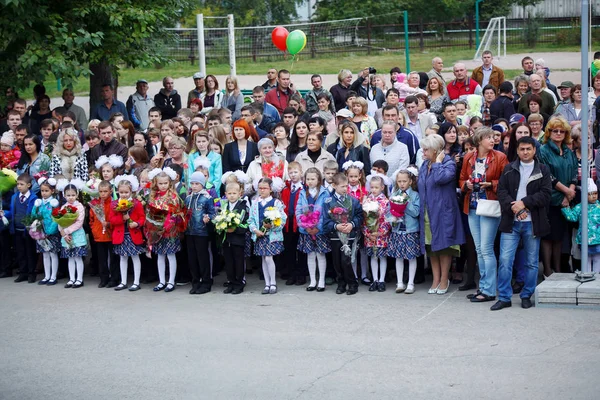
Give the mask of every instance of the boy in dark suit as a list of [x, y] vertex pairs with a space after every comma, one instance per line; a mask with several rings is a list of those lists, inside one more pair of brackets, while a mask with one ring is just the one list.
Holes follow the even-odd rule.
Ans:
[[244, 263], [244, 249], [246, 237], [248, 216], [249, 217], [248, 205], [246, 201], [240, 198], [242, 191], [241, 185], [231, 182], [226, 185], [225, 192], [227, 201], [222, 201], [222, 208], [240, 214], [241, 218], [241, 224], [232, 232], [226, 233], [222, 246], [225, 260], [225, 266], [227, 277], [229, 284], [224, 291], [225, 294], [238, 294], [243, 293], [245, 272]]

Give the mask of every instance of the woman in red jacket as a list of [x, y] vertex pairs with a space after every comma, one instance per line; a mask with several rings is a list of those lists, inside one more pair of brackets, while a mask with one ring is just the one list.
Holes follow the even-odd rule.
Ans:
[[146, 252], [142, 230], [145, 220], [145, 214], [141, 203], [137, 200], [133, 198], [133, 193], [137, 191], [140, 184], [134, 175], [127, 176], [119, 176], [115, 179], [115, 183], [119, 196], [119, 200], [112, 202], [109, 219], [112, 230], [112, 238], [115, 254], [120, 255], [120, 261], [121, 283], [114, 289], [118, 291], [127, 288], [127, 280], [128, 258], [131, 257], [134, 268], [134, 281], [133, 285], [129, 287], [129, 291], [136, 291], [140, 289], [139, 283], [141, 270], [141, 263], [139, 255]]

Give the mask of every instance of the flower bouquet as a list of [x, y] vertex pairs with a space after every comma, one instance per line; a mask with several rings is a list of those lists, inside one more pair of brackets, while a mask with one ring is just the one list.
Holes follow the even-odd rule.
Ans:
[[16, 186], [18, 174], [17, 173], [7, 168], [5, 168], [0, 171], [0, 195], [8, 192], [13, 190]]
[[405, 211], [409, 201], [409, 196], [405, 193], [401, 193], [401, 194], [390, 197], [390, 212], [394, 217], [399, 218], [404, 217]]
[[55, 208], [51, 214], [53, 221], [57, 223], [60, 227], [64, 228], [68, 228], [74, 223], [75, 223], [79, 215], [77, 207], [71, 205], [67, 205], [62, 208]]
[[244, 220], [245, 212], [243, 209], [241, 213], [234, 212], [236, 211], [231, 211], [225, 208], [218, 213], [212, 221], [215, 227], [216, 234], [223, 235], [223, 241], [224, 241], [229, 230], [234, 230], [239, 227], [246, 228], [248, 225], [240, 223]]
[[[307, 205], [302, 209], [302, 214], [299, 218], [299, 226], [304, 229], [311, 229], [316, 228], [319, 224], [321, 216], [321, 211], [318, 206], [312, 205]], [[310, 235], [313, 240], [316, 240], [316, 235]]]
[[[90, 208], [94, 213], [97, 219], [104, 225], [106, 222], [106, 217], [104, 209], [104, 205], [102, 204], [101, 200], [97, 199], [93, 199], [89, 204]], [[104, 228], [103, 227], [102, 234], [106, 234], [106, 229]]]
[[282, 217], [277, 207], [267, 207], [264, 212], [263, 227], [262, 225], [261, 230], [264, 234], [269, 230], [264, 225], [270, 224], [274, 227], [280, 227], [282, 224]]
[[363, 210], [365, 218], [365, 225], [369, 233], [376, 233], [379, 228], [379, 213], [380, 209], [378, 201], [368, 201], [368, 200], [363, 203]]
[[[332, 220], [334, 220], [336, 224], [344, 224], [349, 222], [349, 213], [348, 209], [340, 206], [336, 206], [329, 210], [329, 214]], [[349, 239], [348, 234], [343, 233], [338, 231], [337, 234], [342, 244], [341, 250], [343, 251], [345, 255], [350, 256], [352, 255], [352, 250], [349, 245]]]
[[31, 214], [22, 219], [22, 223], [26, 228], [31, 238], [35, 240], [42, 240], [46, 238], [46, 235], [44, 229], [42, 216], [37, 214]]
[[170, 239], [177, 239], [186, 230], [186, 224], [185, 215], [181, 212], [177, 212], [171, 207], [165, 209], [152, 206], [148, 206], [147, 209], [146, 221], [144, 227], [144, 232], [148, 240], [148, 245], [151, 246], [157, 243], [163, 238]]
[[119, 199], [118, 201], [113, 202], [114, 204], [114, 210], [117, 212], [123, 213], [123, 214], [127, 213], [133, 208], [134, 204], [132, 200], [123, 199]]

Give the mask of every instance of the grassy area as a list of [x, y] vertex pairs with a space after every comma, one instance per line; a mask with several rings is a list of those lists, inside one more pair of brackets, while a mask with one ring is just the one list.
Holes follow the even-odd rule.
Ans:
[[[367, 66], [373, 66], [381, 71], [389, 71], [392, 67], [398, 66], [405, 71], [405, 59], [404, 52], [375, 53], [367, 55], [366, 50], [362, 53], [356, 53], [344, 55], [330, 55], [311, 59], [308, 53], [302, 54], [292, 63], [291, 58], [287, 60], [263, 61], [253, 63], [245, 62], [238, 62], [237, 67], [238, 75], [263, 75], [268, 67], [273, 67], [279, 69], [285, 68], [296, 74], [311, 74], [316, 72], [324, 74], [337, 74], [342, 67], [356, 71]], [[125, 68], [120, 70], [119, 86], [133, 86], [138, 78], [142, 78], [151, 81], [159, 81], [167, 74], [175, 78], [192, 76], [198, 69], [197, 65], [181, 62], [168, 65], [163, 68], [145, 68], [135, 69]], [[474, 55], [474, 50], [459, 50], [444, 48], [420, 52], [412, 51], [410, 55], [411, 70], [428, 71], [431, 67], [431, 59], [435, 56], [443, 57], [446, 67], [461, 59], [469, 59]], [[507, 53], [534, 52], [566, 52], [581, 51], [578, 46], [539, 46], [532, 50], [521, 46], [512, 46], [507, 49]], [[215, 75], [227, 75], [229, 71], [229, 64], [207, 65], [208, 72]], [[60, 97], [61, 93], [57, 89], [57, 79], [48, 79], [45, 83], [48, 95], [52, 97]], [[74, 86], [75, 93], [79, 95], [86, 95], [89, 91], [89, 84], [87, 79], [80, 79]], [[21, 95], [28, 99], [32, 96], [32, 85], [28, 90], [22, 91]], [[517, 76], [519, 70], [506, 70], [507, 77]]]

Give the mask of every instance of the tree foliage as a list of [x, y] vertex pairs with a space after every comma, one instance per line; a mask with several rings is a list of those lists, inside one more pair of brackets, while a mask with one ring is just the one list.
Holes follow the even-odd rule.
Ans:
[[62, 80], [64, 86], [70, 86], [73, 80], [82, 76], [89, 78], [93, 64], [103, 64], [109, 67], [113, 73], [118, 73], [118, 66], [124, 64], [135, 67], [146, 66], [165, 61], [165, 56], [154, 51], [150, 38], [162, 34], [164, 28], [172, 27], [190, 7], [192, 0], [3, 0], [5, 4], [0, 11], [0, 42], [4, 50], [0, 55], [0, 84], [25, 88], [33, 82], [42, 83], [50, 73]]

